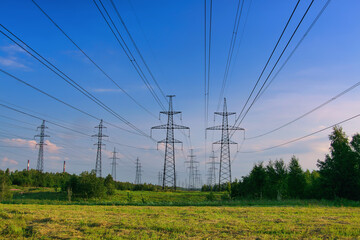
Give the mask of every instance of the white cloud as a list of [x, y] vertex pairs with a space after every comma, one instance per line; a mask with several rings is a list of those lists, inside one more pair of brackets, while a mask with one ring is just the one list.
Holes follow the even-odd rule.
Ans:
[[23, 64], [19, 62], [19, 60], [15, 57], [7, 57], [9, 58], [0, 57], [0, 65], [7, 67], [16, 68], [25, 70], [29, 70], [30, 68]]
[[47, 147], [47, 150], [51, 153], [59, 153], [59, 150], [62, 149], [63, 149], [63, 148], [56, 145], [57, 144], [52, 143], [48, 140], [45, 140], [45, 143]]
[[119, 89], [113, 89], [109, 88], [111, 89], [101, 88], [97, 88], [99, 89], [93, 89], [93, 92], [107, 93], [108, 92], [121, 92], [121, 90]]
[[36, 141], [34, 140], [29, 140], [18, 138], [14, 138], [12, 139], [2, 139], [1, 141], [8, 144], [12, 146], [25, 146], [30, 148], [35, 149], [36, 145]]
[[4, 167], [10, 165], [8, 164], [13, 165], [18, 165], [18, 162], [12, 159], [7, 158], [9, 157], [4, 157], [2, 160], [2, 164], [0, 164]]

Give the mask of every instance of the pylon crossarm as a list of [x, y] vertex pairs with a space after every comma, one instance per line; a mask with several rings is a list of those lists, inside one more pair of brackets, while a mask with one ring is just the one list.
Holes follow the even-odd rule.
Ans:
[[214, 114], [223, 116], [227, 116], [237, 114], [234, 112], [214, 112]]
[[167, 129], [167, 124], [162, 124], [164, 125], [155, 126], [150, 129]]
[[190, 128], [185, 126], [174, 124], [173, 125], [173, 129], [190, 129]]
[[210, 127], [206, 128], [206, 130], [222, 130], [223, 128], [223, 126], [219, 125], [218, 126]]
[[159, 113], [167, 115], [174, 115], [179, 114], [182, 112], [180, 111], [162, 111]]

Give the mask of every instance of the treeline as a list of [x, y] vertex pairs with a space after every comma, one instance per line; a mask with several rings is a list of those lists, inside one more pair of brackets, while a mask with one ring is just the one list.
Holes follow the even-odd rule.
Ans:
[[113, 181], [112, 175], [109, 175], [105, 178], [98, 178], [94, 171], [90, 172], [84, 172], [78, 175], [74, 174], [73, 175], [66, 173], [56, 173], [40, 172], [36, 170], [26, 170], [10, 172], [8, 168], [6, 171], [0, 170], [0, 201], [10, 199], [12, 195], [10, 189], [11, 184], [23, 187], [44, 187], [53, 188], [57, 191], [62, 191], [67, 193], [69, 198], [73, 197], [88, 198], [102, 198], [114, 194], [115, 189], [122, 190], [145, 191], [155, 191], [160, 189], [160, 187], [152, 184], [135, 184], [128, 182], [121, 182]]
[[360, 200], [360, 134], [355, 134], [350, 141], [343, 131], [341, 127], [334, 127], [333, 131], [328, 138], [331, 142], [330, 153], [326, 155], [324, 161], [318, 160], [317, 163], [318, 170], [310, 172], [309, 170], [304, 171], [301, 167], [297, 158], [294, 155], [287, 166], [283, 160], [270, 161], [266, 164], [262, 163], [255, 164], [253, 168], [249, 174], [241, 179], [229, 184], [211, 187], [204, 185], [202, 191], [222, 191], [227, 190], [231, 198], [274, 199], [330, 199], [343, 198], [353, 200]]

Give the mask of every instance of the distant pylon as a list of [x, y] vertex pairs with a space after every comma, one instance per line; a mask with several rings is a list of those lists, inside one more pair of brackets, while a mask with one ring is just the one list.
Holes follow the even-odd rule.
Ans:
[[196, 165], [194, 172], [195, 176], [195, 187], [196, 189], [200, 189], [202, 185], [201, 175], [200, 171]]
[[116, 155], [117, 153], [115, 148], [114, 146], [114, 150], [112, 154], [113, 154], [111, 158], [109, 159], [112, 159], [112, 164], [111, 162], [112, 168], [112, 174], [111, 174], [113, 178], [114, 182], [115, 181], [117, 180], [116, 175], [116, 165], [118, 165], [116, 161], [118, 159], [119, 159]]
[[141, 163], [139, 162], [139, 158], [137, 158], [136, 161], [136, 171], [135, 184], [140, 184], [142, 183], [141, 178], [141, 174], [142, 172], [141, 167]]
[[220, 160], [219, 181], [219, 185], [223, 184], [224, 183], [231, 182], [231, 171], [230, 148], [230, 144], [238, 144], [232, 141], [231, 142], [229, 135], [229, 131], [244, 130], [244, 129], [239, 127], [233, 126], [229, 126], [228, 121], [228, 116], [236, 114], [235, 112], [229, 112], [227, 111], [227, 107], [226, 98], [224, 98], [223, 112], [215, 112], [216, 115], [221, 115], [222, 117], [222, 124], [221, 126], [217, 126], [206, 128], [206, 130], [220, 130], [222, 131], [222, 135], [221, 140], [213, 143], [214, 144], [221, 144]]
[[35, 137], [39, 137], [39, 143], [37, 143], [37, 146], [39, 146], [38, 158], [37, 163], [37, 170], [41, 172], [43, 172], [44, 167], [43, 148], [44, 145], [48, 145], [45, 143], [44, 144], [45, 137], [51, 137], [45, 134], [45, 129], [47, 129], [47, 127], [45, 125], [45, 120], [43, 120], [42, 124], [36, 129], [40, 129], [40, 134], [36, 135], [35, 136]]
[[108, 136], [103, 134], [103, 128], [107, 128], [104, 126], [103, 125], [103, 121], [102, 118], [98, 126], [97, 126], [94, 128], [98, 128], [98, 134], [92, 135], [92, 137], [97, 137], [98, 141], [93, 145], [97, 145], [97, 152], [95, 170], [97, 178], [98, 177], [102, 177], [102, 146], [106, 144], [104, 144], [103, 145], [102, 140], [104, 137], [108, 137]]
[[162, 184], [162, 174], [160, 170], [158, 173], [158, 185], [161, 186]]
[[212, 155], [208, 158], [210, 158], [210, 161], [206, 163], [210, 165], [209, 169], [208, 167], [207, 178], [207, 185], [210, 186], [214, 186], [216, 183], [216, 173], [217, 167], [216, 169], [216, 164], [219, 164], [214, 160], [218, 157], [216, 157], [214, 151], [212, 151]]
[[153, 127], [151, 129], [167, 129], [166, 139], [157, 142], [165, 144], [165, 155], [163, 173], [163, 184], [162, 182], [163, 190], [167, 186], [172, 186], [176, 191], [176, 182], [175, 159], [175, 150], [174, 143], [182, 143], [181, 141], [174, 139], [174, 129], [189, 129], [189, 127], [174, 124], [173, 120], [173, 116], [182, 112], [178, 111], [173, 111], [172, 98], [176, 95], [167, 95], [169, 98], [169, 111], [161, 111], [160, 113], [168, 116], [167, 124], [165, 124]]
[[66, 171], [66, 161], [64, 161], [63, 164], [63, 173], [67, 172]]
[[194, 165], [198, 163], [198, 162], [194, 160], [196, 156], [193, 152], [193, 149], [190, 149], [190, 155], [188, 155], [189, 161], [184, 161], [190, 165], [187, 167], [189, 172], [188, 179], [188, 189], [190, 190], [194, 190], [196, 187], [195, 170], [196, 166]]

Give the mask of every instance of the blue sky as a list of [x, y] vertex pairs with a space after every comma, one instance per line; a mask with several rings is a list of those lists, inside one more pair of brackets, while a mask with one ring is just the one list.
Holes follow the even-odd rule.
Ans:
[[[149, 134], [152, 126], [162, 124], [156, 119], [161, 109], [154, 100], [107, 26], [92, 1], [36, 1], [52, 19], [100, 66], [125, 90], [152, 113], [152, 116], [137, 106], [100, 72], [39, 10], [31, 1], [14, 1], [6, 0], [1, 2], [0, 23], [14, 33], [94, 95], [140, 129]], [[147, 63], [165, 94], [175, 94], [174, 108], [183, 112], [181, 121], [176, 117], [176, 123], [191, 127], [191, 142], [179, 131], [175, 136], [184, 142], [184, 148], [177, 151], [177, 170], [183, 183], [187, 172], [184, 162], [189, 150], [193, 146], [205, 182], [205, 157], [209, 155], [212, 141], [218, 140], [220, 133], [209, 133], [205, 142], [204, 107], [204, 1], [155, 1], [125, 0], [115, 2], [127, 26]], [[358, 26], [360, 1], [351, 0], [341, 1], [332, 0], [316, 24], [268, 89], [249, 111], [241, 126], [246, 129], [246, 137], [255, 136], [273, 129], [299, 116], [324, 102], [359, 81], [360, 30]], [[238, 36], [225, 93], [229, 111], [240, 112], [297, 1], [283, 1], [245, 0]], [[116, 125], [129, 129], [126, 125], [80, 94], [1, 34], [0, 39], [0, 68], [33, 85], [75, 106]], [[71, 109], [19, 83], [0, 72], [0, 100], [2, 104], [15, 104], [19, 109], [65, 125], [91, 135], [96, 133], [94, 128], [99, 122]], [[355, 89], [294, 124], [263, 137], [245, 141], [240, 150], [244, 152], [258, 150], [285, 142], [328, 126], [360, 113], [359, 89]], [[163, 151], [156, 151], [156, 144], [149, 139], [108, 126], [106, 132], [110, 141], [148, 149], [135, 149], [107, 142], [103, 158], [103, 176], [111, 172], [109, 154], [115, 146], [121, 158], [118, 168], [118, 178], [123, 181], [135, 181], [135, 160], [138, 156], [143, 166], [143, 181], [157, 183], [157, 174], [163, 166]], [[0, 168], [24, 169], [29, 158], [32, 168], [36, 168], [37, 151], [33, 138], [41, 121], [1, 108], [0, 117]], [[94, 169], [96, 153], [95, 139], [88, 137], [48, 124], [49, 144], [45, 150], [45, 171], [61, 171], [62, 161], [67, 160], [67, 169], [71, 174]], [[213, 123], [213, 114], [217, 107], [238, 1], [214, 1], [213, 6], [209, 112], [209, 126], [220, 124], [220, 117]], [[303, 168], [316, 169], [316, 159], [323, 159], [329, 148], [328, 130], [308, 138], [280, 148], [258, 153], [238, 153], [233, 162], [232, 175], [238, 178], [247, 174], [255, 162], [282, 158], [287, 162], [293, 154], [298, 156]], [[322, 0], [315, 1], [275, 71], [280, 67], [326, 2]], [[307, 7], [310, 1], [302, 0], [278, 48], [283, 48]], [[359, 118], [342, 125], [349, 137], [358, 132]], [[121, 26], [108, 0], [103, 3], [109, 10], [117, 25]], [[164, 131], [153, 132], [154, 139], [161, 140], [166, 136]], [[242, 143], [243, 133], [234, 134], [234, 141]], [[271, 67], [281, 52], [277, 51], [270, 63]], [[128, 37], [124, 38], [134, 54], [134, 49]], [[229, 117], [230, 124], [234, 122], [234, 117]], [[125, 30], [120, 27], [120, 32], [125, 35]], [[140, 62], [140, 57], [135, 54], [135, 59]], [[233, 147], [232, 156], [237, 151]]]

